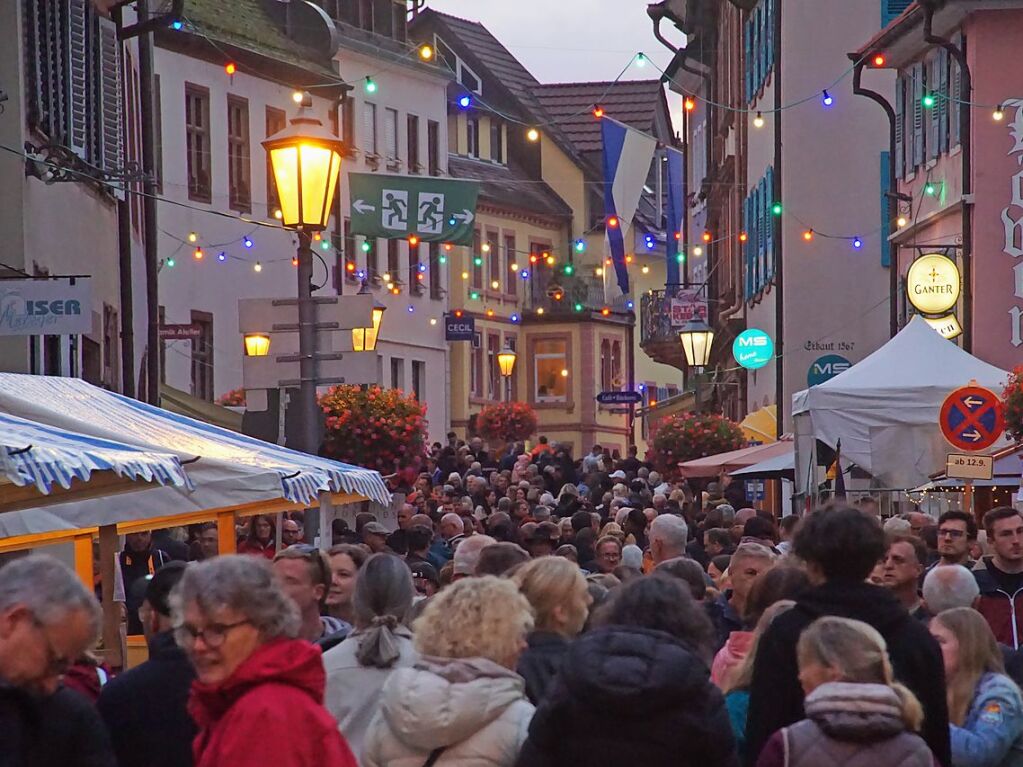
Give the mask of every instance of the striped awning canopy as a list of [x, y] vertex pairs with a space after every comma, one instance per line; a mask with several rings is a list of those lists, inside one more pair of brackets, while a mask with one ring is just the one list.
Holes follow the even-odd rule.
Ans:
[[[126, 445], [139, 451], [171, 454], [185, 467], [193, 486], [159, 488], [148, 492], [143, 509], [125, 503], [124, 515], [136, 519], [279, 500], [313, 506], [320, 493], [346, 494], [388, 505], [391, 497], [380, 473], [285, 448], [101, 389], [79, 379], [0, 373], [0, 414], [8, 414], [59, 430]], [[65, 519], [82, 524], [98, 516], [95, 509], [79, 506], [80, 515], [69, 509]], [[12, 523], [8, 515], [2, 515], [0, 529]]]
[[147, 451], [124, 444], [58, 429], [6, 414], [0, 414], [0, 478], [20, 487], [33, 486], [42, 494], [49, 494], [55, 485], [68, 490], [75, 479], [88, 483], [93, 471], [109, 471], [124, 479], [170, 485], [191, 490], [193, 486], [176, 455], [164, 452]]

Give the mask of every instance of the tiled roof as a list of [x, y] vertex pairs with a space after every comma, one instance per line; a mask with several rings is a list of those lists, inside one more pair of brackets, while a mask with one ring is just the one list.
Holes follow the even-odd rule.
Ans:
[[572, 216], [572, 210], [546, 183], [536, 181], [517, 168], [453, 156], [448, 157], [448, 171], [454, 178], [480, 181], [480, 201], [500, 207], [550, 216]]
[[[519, 106], [523, 113], [516, 116], [540, 125], [544, 133], [556, 143], [572, 158], [578, 160], [572, 144], [556, 124], [551, 124], [552, 118], [534, 94], [541, 84], [490, 31], [480, 23], [445, 14], [428, 7], [421, 12], [413, 26], [434, 23], [442, 40], [458, 54], [462, 48], [470, 55], [461, 57], [477, 75], [485, 79], [487, 75], [506, 89]], [[486, 88], [483, 99], [487, 100]], [[480, 67], [487, 71], [477, 71]]]
[[656, 80], [544, 84], [533, 88], [536, 96], [579, 152], [598, 152], [602, 150], [600, 121], [592, 114], [593, 107], [598, 104], [603, 108], [605, 115], [647, 133], [654, 133], [657, 109], [661, 98], [662, 84]]
[[186, 0], [183, 14], [186, 26], [182, 32], [161, 31], [159, 35], [165, 40], [172, 40], [174, 35], [193, 33], [201, 38], [207, 38], [214, 45], [223, 44], [288, 63], [319, 74], [337, 76], [331, 67], [330, 59], [288, 37], [261, 0], [231, 0], [229, 6], [222, 0]]

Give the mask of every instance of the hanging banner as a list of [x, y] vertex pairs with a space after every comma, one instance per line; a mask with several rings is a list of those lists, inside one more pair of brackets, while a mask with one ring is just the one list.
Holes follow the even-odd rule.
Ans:
[[667, 204], [665, 237], [666, 241], [666, 284], [678, 284], [682, 282], [680, 264], [678, 257], [683, 235], [682, 229], [685, 210], [684, 189], [684, 166], [682, 152], [668, 147], [665, 151], [667, 170]]
[[708, 322], [708, 303], [703, 290], [699, 288], [691, 289], [676, 289], [668, 302], [669, 319], [671, 327], [676, 328], [682, 327], [693, 321]]
[[477, 182], [426, 177], [364, 173], [351, 173], [350, 177], [350, 217], [352, 234], [375, 238], [405, 239], [415, 234], [423, 242], [441, 242], [462, 245], [472, 245], [479, 186]]
[[68, 278], [38, 279], [33, 278], [0, 280], [0, 335], [72, 335], [88, 333], [92, 330], [91, 295], [91, 280], [87, 278]]

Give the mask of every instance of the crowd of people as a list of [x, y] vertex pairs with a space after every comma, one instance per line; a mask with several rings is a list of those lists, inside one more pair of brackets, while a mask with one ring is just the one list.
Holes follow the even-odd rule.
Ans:
[[518, 443], [491, 450], [480, 441], [451, 438], [434, 446], [425, 472], [397, 483], [397, 528], [392, 530], [369, 513], [334, 524], [330, 546], [313, 545], [299, 517], [240, 519], [237, 555], [219, 555], [216, 526], [128, 535], [116, 572], [129, 626], [148, 638], [149, 660], [115, 676], [91, 655], [102, 619], [94, 592], [56, 559], [34, 553], [0, 567], [0, 767], [43, 764], [137, 767], [217, 767], [228, 765], [442, 767], [585, 765], [817, 767], [860, 764], [959, 767], [1023, 766], [1023, 513], [1006, 506], [987, 511], [980, 531], [972, 515], [952, 510], [936, 518], [918, 511], [881, 520], [876, 500], [836, 501], [802, 517], [776, 517], [748, 506], [743, 485], [723, 477], [700, 488], [657, 473], [630, 448], [624, 458], [596, 446], [580, 460], [542, 437], [530, 451]]

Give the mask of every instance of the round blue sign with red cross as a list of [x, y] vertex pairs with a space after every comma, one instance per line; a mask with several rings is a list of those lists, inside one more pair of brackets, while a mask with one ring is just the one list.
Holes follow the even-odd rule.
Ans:
[[1004, 429], [1004, 418], [1001, 399], [993, 392], [977, 385], [970, 385], [954, 390], [945, 400], [940, 411], [939, 422], [943, 436], [951, 444], [957, 448], [969, 451], [983, 450], [994, 444], [1000, 437]]

